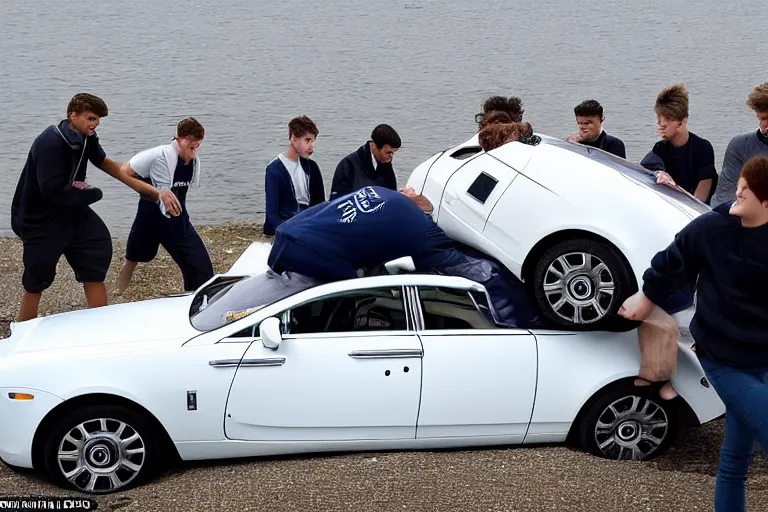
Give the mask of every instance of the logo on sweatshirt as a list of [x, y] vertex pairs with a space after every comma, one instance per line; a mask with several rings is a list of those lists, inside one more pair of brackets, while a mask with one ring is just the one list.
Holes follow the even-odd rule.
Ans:
[[383, 208], [386, 203], [376, 191], [371, 187], [365, 187], [354, 194], [352, 198], [345, 201], [336, 207], [341, 212], [341, 216], [338, 222], [347, 223], [351, 223], [356, 220], [358, 213], [367, 214], [375, 213]]

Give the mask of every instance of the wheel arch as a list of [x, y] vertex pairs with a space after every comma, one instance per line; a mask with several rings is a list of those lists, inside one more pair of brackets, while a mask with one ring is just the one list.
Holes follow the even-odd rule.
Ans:
[[32, 457], [33, 467], [39, 470], [44, 470], [44, 449], [46, 437], [52, 429], [56, 422], [75, 409], [88, 406], [103, 405], [115, 405], [122, 406], [146, 417], [159, 434], [161, 438], [159, 443], [163, 452], [165, 461], [169, 459], [176, 461], [181, 459], [179, 453], [166, 429], [150, 411], [134, 401], [118, 395], [106, 393], [91, 393], [71, 398], [59, 404], [47, 413], [36, 429], [32, 443]]
[[633, 268], [623, 251], [612, 241], [605, 237], [591, 231], [580, 229], [565, 229], [551, 233], [540, 240], [534, 245], [525, 257], [521, 270], [521, 276], [525, 283], [529, 283], [535, 268], [538, 261], [548, 249], [561, 242], [576, 239], [587, 239], [606, 244], [615, 251], [617, 255], [626, 266], [635, 286], [637, 286], [637, 282], [633, 270]]
[[[566, 439], [570, 442], [575, 442], [579, 426], [583, 420], [587, 412], [598, 399], [605, 393], [630, 386], [632, 386], [636, 376], [624, 377], [608, 383], [598, 389], [582, 404], [571, 425]], [[694, 411], [684, 398], [679, 396], [670, 401], [660, 400], [665, 403], [668, 402], [672, 405], [671, 409], [674, 411], [678, 426], [682, 428], [699, 426], [701, 424], [698, 419]]]

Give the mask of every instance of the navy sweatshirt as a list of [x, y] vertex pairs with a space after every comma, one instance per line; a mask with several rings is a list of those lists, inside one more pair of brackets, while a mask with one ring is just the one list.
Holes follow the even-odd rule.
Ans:
[[342, 159], [335, 170], [331, 188], [330, 199], [334, 199], [367, 186], [374, 186], [383, 187], [393, 190], [397, 190], [397, 181], [392, 163], [378, 163], [376, 168], [374, 169], [370, 145], [371, 141], [368, 141], [355, 151]]
[[[266, 216], [262, 231], [267, 235], [274, 235], [277, 228], [285, 221], [291, 218], [299, 212], [299, 206], [290, 174], [279, 158], [275, 158], [266, 168], [265, 178]], [[299, 157], [302, 168], [308, 176], [310, 201], [309, 206], [313, 206], [325, 201], [324, 184], [319, 166], [312, 160]]]
[[52, 230], [57, 230], [61, 222], [67, 223], [74, 213], [101, 199], [103, 194], [98, 188], [92, 187], [82, 190], [72, 186], [72, 181], [85, 181], [88, 161], [100, 168], [106, 156], [96, 134], [85, 137], [71, 129], [67, 120], [63, 120], [56, 126], [52, 125], [43, 131], [33, 143], [17, 184], [11, 207], [12, 230], [22, 239], [25, 235], [43, 235]]
[[720, 364], [745, 369], [768, 369], [768, 257], [768, 225], [752, 228], [743, 227], [739, 218], [728, 214], [730, 204], [726, 204], [695, 219], [681, 231], [667, 249], [656, 254], [644, 275], [643, 293], [656, 304], [660, 304], [674, 292], [689, 284], [697, 284], [696, 311], [689, 329], [697, 344], [697, 352]]
[[595, 141], [589, 142], [581, 142], [581, 144], [601, 149], [605, 151], [613, 154], [622, 158], [626, 158], [625, 144], [619, 138], [609, 135], [604, 130]]
[[400, 257], [412, 256], [417, 267], [436, 267], [460, 263], [452, 241], [411, 199], [399, 192], [382, 187], [365, 187], [357, 191], [308, 209], [288, 220], [278, 227], [268, 261], [269, 266], [276, 272], [292, 271], [322, 281], [331, 281], [357, 277], [357, 269], [369, 269]]

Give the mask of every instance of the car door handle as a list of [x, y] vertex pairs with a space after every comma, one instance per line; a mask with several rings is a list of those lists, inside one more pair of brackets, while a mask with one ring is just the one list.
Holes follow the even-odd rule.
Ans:
[[421, 349], [382, 349], [380, 350], [358, 350], [350, 352], [348, 355], [353, 358], [362, 359], [402, 358], [419, 358], [423, 356], [423, 353]]
[[246, 359], [233, 359], [215, 360], [209, 361], [209, 365], [216, 368], [237, 367], [239, 366], [244, 367], [279, 366], [284, 365], [286, 358], [275, 357], [277, 358]]

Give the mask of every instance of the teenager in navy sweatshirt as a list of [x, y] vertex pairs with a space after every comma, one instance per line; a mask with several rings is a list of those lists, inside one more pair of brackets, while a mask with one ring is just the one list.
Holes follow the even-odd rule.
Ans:
[[24, 291], [18, 316], [18, 322], [37, 317], [41, 295], [53, 282], [58, 261], [63, 254], [71, 266], [78, 282], [83, 283], [86, 300], [89, 308], [108, 304], [104, 282], [112, 256], [112, 245], [109, 230], [102, 220], [89, 206], [102, 198], [102, 191], [86, 184], [87, 161], [155, 202], [163, 201], [170, 211], [178, 212], [178, 201], [148, 184], [122, 173], [118, 163], [106, 157], [95, 131], [102, 117], [108, 116], [108, 109], [103, 100], [91, 94], [81, 93], [75, 95], [68, 104], [66, 119], [45, 129], [34, 141], [19, 179], [12, 202], [11, 213], [12, 229], [23, 242], [23, 270], [22, 283]]
[[268, 164], [265, 175], [266, 214], [263, 229], [265, 235], [274, 235], [277, 227], [301, 211], [325, 201], [324, 185], [320, 168], [310, 157], [313, 153], [315, 141], [319, 132], [314, 122], [306, 116], [300, 116], [289, 121], [289, 148]]
[[424, 196], [416, 195], [411, 188], [400, 192], [383, 187], [367, 186], [353, 193], [345, 195], [303, 212], [283, 223], [277, 230], [268, 261], [269, 267], [278, 274], [289, 272], [307, 277], [320, 282], [327, 282], [358, 277], [358, 271], [369, 272], [389, 261], [408, 256], [412, 258], [417, 271], [436, 271], [446, 274], [463, 276], [481, 283], [486, 286], [501, 323], [512, 326], [523, 326], [535, 321], [538, 314], [520, 281], [490, 260], [471, 257], [459, 251], [455, 243], [429, 216], [433, 205]]
[[690, 326], [697, 355], [707, 375], [726, 406], [726, 435], [721, 453], [715, 493], [715, 511], [745, 511], [745, 485], [755, 439], [768, 449], [768, 257], [768, 157], [759, 156], [749, 160], [741, 170], [735, 202], [722, 205], [694, 220], [678, 234], [668, 248], [655, 255], [646, 271], [641, 296], [626, 301], [619, 313], [628, 319], [641, 321], [647, 318], [655, 304], [661, 304], [677, 291], [694, 284], [697, 288], [696, 310]]

